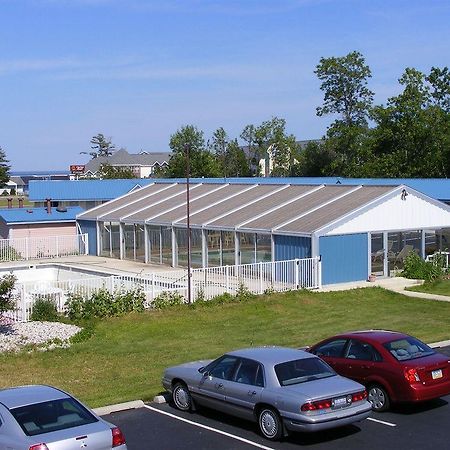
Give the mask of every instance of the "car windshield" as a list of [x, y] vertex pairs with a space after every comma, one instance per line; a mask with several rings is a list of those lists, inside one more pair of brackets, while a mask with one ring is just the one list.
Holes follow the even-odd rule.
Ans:
[[328, 377], [335, 376], [336, 374], [331, 367], [319, 358], [306, 358], [282, 363], [275, 366], [275, 371], [279, 382], [281, 386], [285, 386], [307, 382]]
[[78, 402], [71, 398], [61, 399], [18, 407], [10, 410], [12, 414], [26, 435], [33, 436], [45, 433], [93, 423], [99, 420]]
[[384, 347], [399, 361], [410, 360], [427, 356], [431, 355], [435, 353], [433, 349], [432, 349], [422, 342], [412, 337], [406, 337], [401, 339], [392, 341], [384, 344]]

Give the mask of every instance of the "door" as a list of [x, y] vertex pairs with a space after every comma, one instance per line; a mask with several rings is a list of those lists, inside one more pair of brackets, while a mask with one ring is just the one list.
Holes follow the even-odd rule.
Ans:
[[342, 373], [345, 369], [346, 361], [344, 356], [348, 343], [348, 339], [342, 338], [334, 339], [326, 342], [314, 349], [312, 353], [318, 356], [325, 361], [338, 373], [342, 375]]
[[235, 374], [232, 379], [228, 384], [225, 399], [232, 414], [245, 419], [254, 420], [253, 410], [255, 405], [259, 400], [264, 387], [264, 378], [262, 365], [255, 361], [243, 358], [239, 362], [236, 369]]
[[376, 363], [382, 361], [381, 356], [375, 348], [370, 344], [366, 342], [354, 339], [351, 339], [345, 353], [345, 363], [342, 367], [340, 373], [345, 376], [353, 379], [363, 384], [366, 384], [368, 380], [377, 370]]

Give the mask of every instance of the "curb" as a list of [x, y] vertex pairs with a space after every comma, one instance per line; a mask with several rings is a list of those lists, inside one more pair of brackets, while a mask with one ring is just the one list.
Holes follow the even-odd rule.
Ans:
[[132, 409], [136, 409], [144, 407], [144, 402], [141, 400], [132, 401], [116, 404], [110, 405], [93, 409], [96, 414], [100, 416], [110, 414], [114, 412], [117, 412]]
[[427, 344], [432, 348], [437, 348], [446, 346], [450, 346], [450, 340], [445, 340], [444, 341], [434, 342], [436, 343]]

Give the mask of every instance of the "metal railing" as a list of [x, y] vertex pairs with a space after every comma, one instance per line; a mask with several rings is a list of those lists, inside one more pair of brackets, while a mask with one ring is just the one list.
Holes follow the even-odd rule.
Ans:
[[[72, 280], [32, 281], [16, 283], [14, 291], [16, 306], [15, 310], [4, 313], [3, 317], [9, 320], [22, 322], [30, 320], [34, 303], [38, 299], [47, 299], [52, 301], [59, 312], [64, 312], [67, 299], [72, 295], [77, 294], [87, 299], [100, 289], [104, 289], [111, 293], [121, 290], [132, 290], [140, 287], [145, 295], [145, 306], [150, 308], [155, 298], [164, 292], [177, 293], [187, 301], [188, 281], [187, 270], [181, 270], [132, 276], [124, 275], [86, 277]], [[321, 263], [319, 258], [305, 258], [292, 260], [195, 269], [191, 269], [191, 289], [193, 302], [198, 299], [208, 300], [225, 293], [236, 295], [240, 290], [244, 289], [256, 294], [261, 294], [265, 292], [294, 290], [303, 288], [308, 289], [313, 289], [321, 287]]]
[[80, 255], [88, 255], [88, 234], [79, 234], [77, 235], [56, 236], [42, 237], [32, 237], [5, 239], [0, 239], [0, 262], [5, 262], [56, 257]]

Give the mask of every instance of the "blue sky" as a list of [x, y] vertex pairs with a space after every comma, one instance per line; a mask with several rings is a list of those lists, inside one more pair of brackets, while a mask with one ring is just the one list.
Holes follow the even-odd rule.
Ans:
[[314, 70], [321, 56], [342, 56], [353, 50], [362, 52], [372, 70], [370, 85], [379, 104], [400, 91], [397, 80], [407, 66], [427, 72], [434, 66], [449, 66], [450, 46], [450, 2], [446, 0], [97, 0], [0, 0], [0, 145], [6, 153], [13, 170], [67, 170], [69, 165], [85, 163], [89, 158], [79, 152], [89, 150], [91, 137], [100, 132], [112, 138], [113, 143], [133, 153], [140, 151], [168, 151], [169, 136], [183, 125], [194, 124], [209, 138], [214, 130], [222, 125], [232, 138], [238, 137], [245, 124], [257, 124], [274, 116], [286, 118], [288, 131], [300, 139], [318, 138], [323, 135], [331, 119], [316, 117], [315, 110], [323, 99]]

